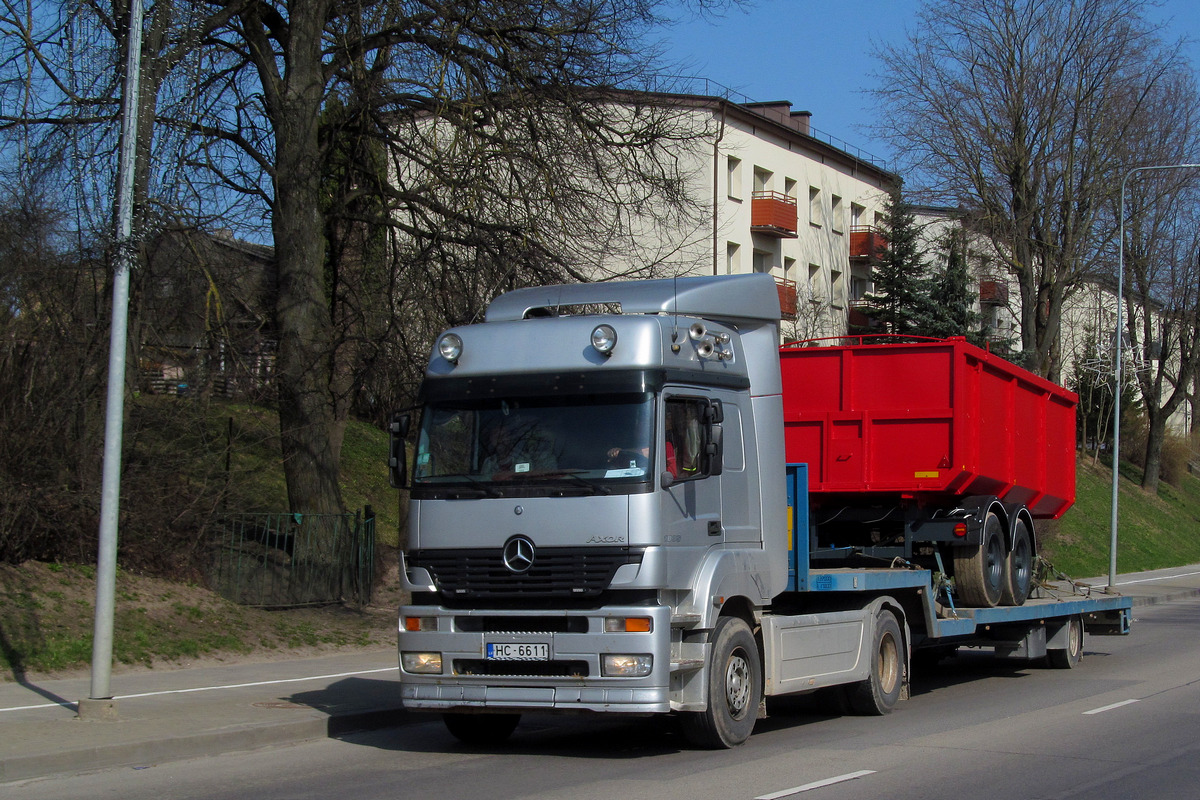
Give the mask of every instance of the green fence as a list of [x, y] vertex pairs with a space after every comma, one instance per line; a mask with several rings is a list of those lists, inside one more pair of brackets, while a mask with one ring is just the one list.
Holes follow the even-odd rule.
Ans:
[[371, 598], [374, 560], [375, 518], [369, 505], [365, 510], [347, 514], [242, 513], [223, 516], [210, 527], [209, 537], [214, 553], [210, 578], [213, 589], [226, 598], [240, 604], [259, 607], [282, 607], [339, 603], [367, 604]]

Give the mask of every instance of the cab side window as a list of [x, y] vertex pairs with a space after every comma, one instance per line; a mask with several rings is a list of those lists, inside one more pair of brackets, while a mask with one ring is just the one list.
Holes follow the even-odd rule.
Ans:
[[665, 442], [666, 468], [676, 482], [702, 476], [702, 456], [704, 448], [703, 421], [707, 401], [696, 398], [671, 398], [666, 401], [665, 414]]

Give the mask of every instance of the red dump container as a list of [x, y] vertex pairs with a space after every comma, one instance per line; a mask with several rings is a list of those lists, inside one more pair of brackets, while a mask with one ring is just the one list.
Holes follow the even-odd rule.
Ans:
[[841, 493], [908, 496], [935, 503], [966, 495], [994, 495], [1008, 502], [1025, 504], [1037, 518], [1058, 518], [1073, 504], [1075, 495], [1075, 394], [958, 338], [920, 343], [874, 344], [865, 336], [862, 343], [848, 346], [785, 346], [780, 348], [787, 461], [809, 464], [810, 492], [818, 503], [822, 494]]

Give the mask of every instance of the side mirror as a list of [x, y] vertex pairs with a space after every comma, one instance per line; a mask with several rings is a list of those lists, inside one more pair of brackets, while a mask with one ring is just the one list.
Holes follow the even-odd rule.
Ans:
[[404, 488], [407, 483], [407, 462], [405, 442], [411, 423], [410, 414], [397, 412], [393, 416], [389, 426], [389, 449], [388, 464], [390, 485], [394, 488]]

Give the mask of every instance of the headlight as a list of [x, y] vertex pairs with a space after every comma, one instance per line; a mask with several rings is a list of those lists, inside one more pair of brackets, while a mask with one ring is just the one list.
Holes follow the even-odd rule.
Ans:
[[649, 654], [605, 654], [602, 659], [602, 672], [605, 677], [643, 677], [649, 675], [652, 669], [653, 657]]
[[592, 332], [591, 337], [592, 346], [600, 353], [607, 356], [611, 355], [617, 341], [617, 335], [613, 327], [606, 324], [598, 325]]
[[463, 348], [463, 341], [459, 335], [452, 333], [447, 333], [440, 338], [438, 342], [438, 351], [443, 358], [451, 363], [456, 363], [461, 356]]
[[442, 674], [442, 653], [401, 652], [401, 665], [405, 672], [416, 674]]

